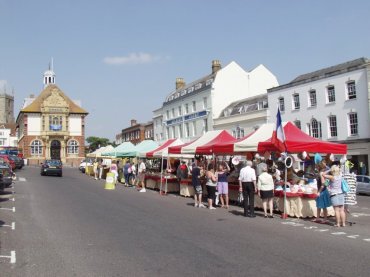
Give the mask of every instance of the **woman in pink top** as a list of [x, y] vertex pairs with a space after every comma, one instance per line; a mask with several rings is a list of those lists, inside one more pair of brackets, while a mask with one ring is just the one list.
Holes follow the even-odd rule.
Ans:
[[115, 185], [117, 182], [118, 172], [118, 168], [116, 162], [117, 161], [113, 161], [110, 167], [110, 172], [114, 173], [114, 175]]

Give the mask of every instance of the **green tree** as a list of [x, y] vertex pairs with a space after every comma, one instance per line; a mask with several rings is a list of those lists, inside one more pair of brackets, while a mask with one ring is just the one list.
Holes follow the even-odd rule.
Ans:
[[91, 137], [87, 137], [86, 140], [89, 145], [89, 152], [92, 152], [101, 147], [106, 146], [109, 144], [110, 144], [109, 139], [105, 138], [101, 138], [93, 136], [89, 136]]

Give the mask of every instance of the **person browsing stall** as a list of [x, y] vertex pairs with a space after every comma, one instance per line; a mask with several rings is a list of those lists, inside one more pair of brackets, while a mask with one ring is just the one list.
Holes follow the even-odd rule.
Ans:
[[330, 199], [333, 207], [334, 207], [336, 222], [335, 227], [339, 227], [341, 226], [345, 227], [346, 217], [344, 207], [344, 193], [342, 190], [342, 177], [340, 173], [340, 168], [336, 165], [332, 165], [330, 171], [331, 175], [329, 175], [327, 171], [320, 173], [322, 182], [324, 185], [325, 180], [329, 180], [329, 185]]
[[246, 166], [241, 169], [239, 176], [239, 191], [243, 192], [244, 204], [244, 216], [255, 217], [254, 210], [254, 195], [256, 191], [257, 193], [256, 180], [256, 173], [254, 169], [252, 167], [252, 161], [249, 160], [246, 162]]
[[139, 161], [138, 172], [139, 186], [141, 186], [141, 188], [140, 192], [146, 192], [145, 183], [145, 177], [146, 167], [144, 162], [141, 158]]
[[192, 165], [192, 169], [191, 173], [192, 177], [192, 183], [194, 190], [194, 201], [195, 199], [194, 207], [205, 208], [205, 207], [202, 203], [202, 186], [200, 181], [201, 171], [200, 166], [199, 168], [197, 164], [195, 161]]
[[216, 189], [217, 185], [217, 178], [214, 172], [214, 166], [211, 162], [208, 166], [208, 169], [206, 173], [206, 178], [207, 182], [206, 183], [207, 189], [208, 207], [211, 210], [217, 209], [213, 206], [213, 202], [215, 198]]
[[[267, 164], [261, 168], [262, 172], [258, 177], [257, 187], [258, 189], [258, 194], [262, 200], [263, 207], [265, 219], [266, 218], [268, 217], [273, 218], [273, 207], [274, 187], [274, 183], [273, 178], [268, 172]], [[267, 202], [269, 206], [270, 213], [268, 216], [267, 212]]]
[[230, 168], [226, 162], [224, 165], [220, 164], [216, 173], [217, 179], [217, 189], [219, 194], [221, 205], [221, 207], [225, 207], [227, 210], [229, 207], [228, 187], [228, 185], [227, 176], [230, 170]]

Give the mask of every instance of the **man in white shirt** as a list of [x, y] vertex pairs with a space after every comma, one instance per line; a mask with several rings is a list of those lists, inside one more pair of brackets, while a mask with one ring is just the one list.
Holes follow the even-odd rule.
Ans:
[[141, 185], [141, 189], [140, 192], [146, 192], [145, 183], [145, 176], [146, 168], [145, 164], [141, 158], [139, 162], [138, 172], [139, 186]]
[[244, 203], [244, 216], [255, 217], [254, 210], [254, 195], [256, 191], [257, 193], [256, 180], [256, 173], [254, 169], [252, 167], [252, 161], [247, 160], [249, 161], [246, 162], [246, 166], [241, 169], [239, 176], [239, 191], [243, 193]]

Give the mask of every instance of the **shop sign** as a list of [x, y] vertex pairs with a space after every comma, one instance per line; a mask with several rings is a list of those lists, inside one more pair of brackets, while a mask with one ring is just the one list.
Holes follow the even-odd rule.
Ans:
[[183, 122], [183, 117], [179, 117], [174, 119], [168, 120], [167, 119], [166, 124], [169, 125], [177, 124]]
[[203, 111], [202, 111], [195, 113], [187, 115], [184, 116], [184, 121], [192, 120], [198, 118], [203, 117], [207, 115], [207, 111], [205, 110]]
[[52, 124], [50, 126], [50, 130], [54, 131], [58, 131], [62, 130], [62, 125]]

